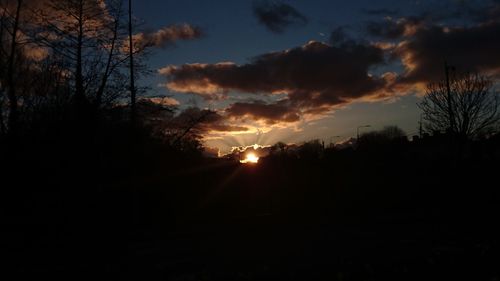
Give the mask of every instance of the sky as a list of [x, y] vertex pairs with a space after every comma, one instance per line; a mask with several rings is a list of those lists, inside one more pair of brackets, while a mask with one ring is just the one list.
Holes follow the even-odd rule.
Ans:
[[218, 115], [205, 123], [204, 138], [206, 145], [227, 153], [233, 147], [257, 144], [271, 145], [277, 142], [298, 143], [313, 139], [337, 142], [355, 136], [359, 126], [372, 125], [362, 131], [379, 129], [391, 125], [398, 125], [410, 136], [417, 133], [420, 111], [417, 106], [427, 83], [442, 79], [445, 60], [461, 71], [480, 71], [494, 76], [500, 73], [499, 36], [500, 0], [383, 0], [379, 1], [359, 0], [341, 1], [329, 0], [142, 0], [135, 1], [134, 14], [141, 23], [141, 28], [151, 32], [170, 26], [188, 26], [200, 31], [199, 36], [180, 36], [161, 48], [156, 49], [148, 60], [148, 66], [156, 73], [142, 82], [151, 86], [150, 96], [166, 96], [179, 105], [179, 112], [193, 105], [216, 111]]

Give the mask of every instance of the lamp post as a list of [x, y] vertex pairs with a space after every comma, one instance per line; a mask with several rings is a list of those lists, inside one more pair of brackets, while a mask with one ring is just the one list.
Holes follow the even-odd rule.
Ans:
[[359, 142], [359, 136], [360, 138], [359, 133], [360, 128], [368, 128], [372, 126], [370, 125], [361, 125], [363, 126], [358, 126], [357, 129], [357, 137], [356, 141]]

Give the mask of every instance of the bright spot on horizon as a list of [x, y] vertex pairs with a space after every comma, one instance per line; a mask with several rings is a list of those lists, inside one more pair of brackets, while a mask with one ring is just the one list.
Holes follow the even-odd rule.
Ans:
[[259, 156], [258, 158], [254, 153], [248, 153], [245, 158], [244, 160], [240, 160], [241, 163], [246, 164], [257, 164], [259, 160]]

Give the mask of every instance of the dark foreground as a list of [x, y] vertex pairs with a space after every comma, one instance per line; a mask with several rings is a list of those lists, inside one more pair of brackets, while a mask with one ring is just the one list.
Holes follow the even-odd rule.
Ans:
[[480, 156], [452, 160], [448, 158], [414, 151], [395, 151], [389, 154], [371, 153], [337, 153], [318, 160], [302, 160], [277, 157], [265, 159], [257, 165], [244, 165], [224, 160], [180, 160], [138, 165], [132, 169], [122, 166], [121, 161], [101, 163], [99, 167], [37, 161], [26, 164], [15, 172], [17, 181], [2, 189], [2, 233], [1, 246], [7, 280], [442, 280], [500, 280], [500, 234], [497, 228], [499, 210], [498, 159]]

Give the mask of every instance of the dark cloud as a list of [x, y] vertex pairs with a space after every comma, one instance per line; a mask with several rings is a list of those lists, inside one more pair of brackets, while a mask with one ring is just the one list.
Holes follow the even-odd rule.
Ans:
[[229, 121], [226, 117], [215, 111], [204, 109], [202, 109], [195, 107], [185, 109], [181, 112], [173, 119], [171, 123], [173, 127], [183, 129], [184, 127], [188, 127], [193, 126], [192, 131], [197, 134], [203, 135], [207, 133], [214, 132], [242, 132], [250, 130], [247, 127], [239, 126], [229, 123]]
[[365, 14], [375, 16], [394, 16], [398, 14], [399, 14], [399, 10], [395, 9], [381, 8], [377, 9], [362, 9], [362, 12]]
[[355, 43], [352, 39], [347, 33], [345, 27], [341, 26], [334, 29], [330, 34], [330, 42], [333, 46], [340, 47], [344, 45]]
[[218, 98], [222, 95], [226, 95], [228, 91], [236, 91], [248, 93], [275, 94], [286, 94], [286, 98], [272, 104], [256, 102], [252, 103], [237, 103], [227, 111], [233, 116], [251, 116], [256, 119], [261, 118], [271, 122], [271, 120], [290, 122], [298, 120], [301, 114], [316, 114], [329, 110], [333, 106], [347, 103], [360, 98], [365, 98], [378, 94], [386, 89], [390, 81], [390, 75], [376, 76], [370, 74], [370, 69], [385, 63], [384, 58], [384, 51], [379, 47], [348, 41], [337, 46], [332, 46], [324, 43], [311, 41], [304, 46], [283, 51], [270, 53], [256, 57], [249, 64], [239, 65], [232, 63], [208, 64], [191, 64], [179, 66], [169, 66], [159, 71], [168, 78], [167, 88], [174, 91], [200, 94], [206, 98]]
[[242, 126], [235, 125], [230, 123], [226, 116], [224, 116], [216, 112], [207, 117], [200, 125], [201, 129], [208, 132], [244, 132], [249, 131], [249, 128]]
[[405, 18], [401, 18], [397, 19], [387, 18], [382, 21], [370, 21], [365, 24], [365, 29], [369, 35], [385, 39], [393, 40], [401, 38], [406, 36], [410, 36], [414, 34], [419, 27], [421, 27], [424, 22], [423, 18], [415, 17], [409, 17]]
[[212, 158], [219, 158], [221, 156], [220, 149], [215, 147], [210, 147], [204, 146], [203, 149], [203, 154], [205, 157]]
[[468, 22], [482, 23], [498, 19], [500, 15], [500, 1], [496, 0], [462, 0], [460, 1], [444, 1], [438, 6], [434, 5], [423, 12], [422, 16], [427, 18], [428, 20], [439, 21], [453, 20], [457, 21]]
[[385, 49], [395, 58], [400, 60], [406, 69], [398, 78], [395, 87], [402, 86], [399, 90], [404, 90], [414, 86], [423, 86], [429, 82], [441, 79], [444, 75], [444, 61], [454, 66], [460, 71], [478, 71], [496, 75], [500, 75], [500, 36], [500, 1], [482, 0], [464, 0], [462, 1], [445, 1], [423, 8], [418, 16], [411, 16], [394, 19], [389, 17], [379, 21], [372, 21], [366, 24], [366, 30], [369, 35], [377, 37], [383, 42], [378, 42], [379, 46], [391, 44], [395, 47]]
[[248, 132], [249, 128], [237, 125], [233, 123], [225, 116], [216, 111], [194, 107], [185, 108], [176, 114], [176, 108], [155, 102], [149, 99], [141, 99], [138, 104], [138, 109], [143, 120], [163, 134], [173, 137], [175, 139], [181, 136], [195, 136], [193, 137], [206, 136], [212, 134], [217, 134], [233, 132]]
[[445, 60], [462, 71], [486, 71], [491, 73], [500, 74], [500, 35], [500, 22], [491, 22], [470, 27], [458, 28], [449, 28], [438, 26], [431, 26], [419, 29], [415, 35], [399, 44], [395, 52], [401, 59], [406, 68], [406, 73], [403, 74], [402, 82], [409, 83], [427, 82], [442, 78], [443, 74], [443, 65]]
[[270, 125], [280, 122], [288, 123], [295, 122], [300, 120], [300, 115], [298, 110], [288, 104], [281, 103], [270, 104], [258, 101], [248, 103], [236, 103], [231, 105], [226, 111], [227, 116], [236, 118], [240, 119], [244, 117], [249, 117], [255, 120], [264, 120]]
[[275, 1], [265, 0], [260, 0], [258, 1], [254, 1], [253, 6], [253, 10], [254, 14], [261, 24], [265, 25], [269, 30], [275, 33], [280, 33], [284, 32], [287, 28], [293, 25], [304, 25], [308, 23], [308, 18], [293, 7], [285, 3]]
[[392, 40], [413, 35], [418, 28], [440, 25], [443, 26], [471, 26], [499, 21], [500, 15], [500, 1], [496, 0], [465, 0], [461, 1], [447, 0], [438, 3], [430, 2], [423, 6], [422, 9], [414, 14], [395, 18], [391, 16], [386, 16], [383, 20], [371, 21], [365, 23], [365, 29], [369, 35]]

